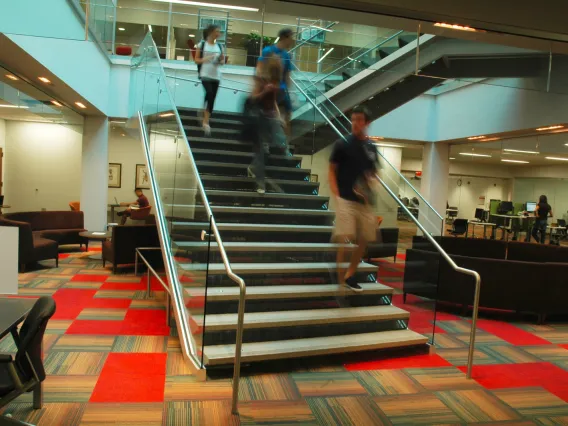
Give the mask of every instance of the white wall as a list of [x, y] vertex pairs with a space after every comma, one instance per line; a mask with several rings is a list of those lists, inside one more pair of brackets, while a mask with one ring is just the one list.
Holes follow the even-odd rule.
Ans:
[[[6, 155], [5, 151], [6, 141], [6, 121], [2, 119], [0, 119], [0, 148], [3, 150], [4, 154], [4, 158], [0, 160], [1, 161], [3, 161], [2, 176], [0, 176], [0, 181], [4, 183], [5, 175], [5, 167]], [[4, 192], [5, 188], [1, 188], [3, 189], [0, 189], [0, 194], [4, 194]]]
[[542, 179], [534, 178], [519, 178], [514, 180], [513, 201], [523, 203], [530, 201], [538, 202], [540, 195], [546, 195], [556, 218], [563, 218], [568, 212], [568, 179], [546, 178]]
[[7, 212], [24, 211], [36, 211], [44, 208], [48, 210], [69, 210], [68, 203], [72, 201], [78, 201], [80, 197], [81, 181], [81, 168], [82, 128], [78, 126], [64, 126], [53, 124], [13, 121], [6, 121], [5, 131], [6, 143], [5, 180], [5, 203], [13, 207]]

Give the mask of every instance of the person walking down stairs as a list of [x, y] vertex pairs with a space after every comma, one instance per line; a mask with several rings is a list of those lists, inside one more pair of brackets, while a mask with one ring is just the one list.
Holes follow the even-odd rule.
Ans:
[[356, 274], [357, 268], [367, 247], [368, 243], [375, 241], [377, 221], [372, 206], [374, 202], [371, 187], [371, 182], [376, 174], [378, 157], [375, 146], [370, 142], [367, 136], [367, 130], [370, 123], [370, 114], [364, 107], [355, 107], [351, 115], [352, 132], [345, 140], [341, 139], [336, 141], [330, 158], [329, 173], [328, 178], [331, 191], [335, 198], [336, 218], [333, 236], [336, 243], [357, 243], [347, 271], [340, 270], [339, 266], [344, 262], [345, 252], [343, 247], [339, 248], [337, 253], [338, 275], [338, 280], [350, 289], [356, 292], [362, 292], [362, 287], [357, 283]]

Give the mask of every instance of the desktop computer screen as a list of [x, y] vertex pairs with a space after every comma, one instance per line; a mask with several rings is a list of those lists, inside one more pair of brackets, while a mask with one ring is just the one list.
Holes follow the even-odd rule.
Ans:
[[526, 211], [531, 213], [535, 211], [537, 203], [535, 202], [526, 202]]
[[479, 220], [479, 221], [483, 221], [484, 219], [484, 209], [482, 208], [476, 208], [475, 213], [475, 218]]
[[510, 201], [503, 201], [499, 204], [498, 209], [498, 214], [503, 214], [512, 213], [514, 208], [513, 205], [514, 204]]

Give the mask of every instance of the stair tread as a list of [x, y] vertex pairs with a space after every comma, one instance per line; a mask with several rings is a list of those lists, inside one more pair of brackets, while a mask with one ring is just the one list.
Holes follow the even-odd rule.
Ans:
[[[245, 169], [249, 167], [249, 164], [238, 163], [234, 163], [207, 161], [196, 161], [196, 165], [199, 167], [200, 165], [205, 166], [228, 167], [235, 168], [241, 168]], [[293, 167], [270, 166], [266, 166], [265, 169], [269, 171], [282, 171], [302, 173], [308, 173], [308, 174], [312, 171], [308, 169], [304, 169]]]
[[[236, 134], [240, 134], [240, 130], [236, 129], [214, 128], [215, 127], [211, 128], [212, 133], [224, 133], [231, 134], [229, 133]], [[185, 125], [183, 126], [185, 130], [197, 131], [203, 134], [203, 128], [200, 126], [195, 126]], [[188, 136], [188, 139], [192, 137]]]
[[[244, 123], [240, 120], [236, 120], [226, 119], [211, 117], [209, 121], [212, 124], [216, 123], [225, 124], [237, 125], [241, 125]], [[190, 115], [182, 113], [180, 113], [180, 119], [185, 120], [193, 120], [197, 121], [202, 122], [202, 118], [195, 115]]]
[[206, 192], [208, 196], [210, 195], [233, 196], [244, 196], [264, 198], [280, 198], [297, 199], [314, 200], [318, 200], [329, 199], [329, 197], [322, 196], [318, 195], [304, 194], [274, 193], [270, 193], [260, 194], [258, 192], [248, 191], [240, 191], [218, 190], [207, 190]]
[[[305, 273], [325, 271], [329, 270], [335, 272], [337, 268], [337, 262], [297, 262], [291, 263], [275, 262], [273, 263], [231, 263], [232, 270], [237, 274], [271, 273], [294, 272], [300, 272]], [[199, 264], [187, 263], [180, 263], [178, 266], [187, 271], [206, 271], [210, 274], [223, 274], [226, 272], [225, 265], [222, 263]], [[358, 272], [376, 272], [377, 266], [363, 262], [358, 265]], [[341, 263], [340, 267], [346, 269], [349, 267], [349, 263]]]
[[[303, 215], [308, 216], [312, 215], [321, 216], [334, 216], [335, 212], [334, 211], [318, 209], [298, 209], [276, 208], [271, 208], [231, 206], [218, 206], [214, 205], [210, 207], [214, 212], [223, 213], [230, 213], [228, 212], [239, 213], [266, 214], [280, 214]], [[206, 208], [202, 205], [172, 204], [165, 204], [166, 207], [198, 209], [204, 209]]]
[[[248, 177], [228, 176], [204, 175], [201, 176], [202, 181], [205, 180], [211, 180], [233, 182], [249, 182], [253, 183], [257, 181], [253, 178]], [[318, 187], [319, 183], [315, 182], [305, 181], [292, 180], [280, 179], [274, 179], [268, 178], [267, 181], [272, 182], [278, 184], [284, 184], [303, 185], [307, 186]]]
[[[247, 287], [246, 296], [246, 300], [265, 299], [279, 299], [292, 298], [332, 296], [340, 294], [345, 294], [349, 295], [354, 294], [344, 286], [337, 284], [324, 284], [322, 285], [285, 285], [263, 286], [251, 286]], [[240, 292], [239, 287], [235, 286], [229, 287], [211, 287], [207, 288], [207, 301], [213, 301], [238, 300]], [[359, 283], [364, 291], [362, 294], [378, 294], [391, 295], [394, 291], [391, 287], [378, 283]], [[205, 287], [198, 288], [185, 288], [190, 297], [201, 297], [205, 296]]]
[[227, 144], [246, 147], [252, 150], [252, 143], [229, 139], [224, 139], [208, 137], [202, 137], [190, 136], [188, 139], [190, 146], [191, 146], [193, 142], [209, 143], [220, 144]]
[[[191, 150], [195, 154], [207, 154], [205, 153], [227, 156], [234, 155], [232, 156], [253, 157], [254, 153], [250, 152], [230, 151], [224, 150], [210, 149], [196, 148]], [[276, 159], [294, 161], [298, 162], [302, 160], [302, 158], [296, 156], [277, 155], [271, 154], [266, 157], [272, 159]]]
[[[296, 225], [268, 224], [221, 223], [217, 225], [220, 230], [238, 230], [243, 231], [248, 230], [285, 232], [292, 231], [317, 232], [330, 232], [333, 230], [333, 226], [317, 225]], [[172, 221], [173, 225], [201, 229], [208, 229], [210, 223], [200, 222], [190, 222]]]
[[[356, 247], [351, 244], [323, 243], [297, 243], [263, 242], [225, 242], [224, 245], [226, 251], [253, 251], [257, 250], [270, 251], [284, 251], [288, 250], [297, 251], [301, 251], [322, 250], [333, 251], [340, 247], [349, 248]], [[218, 242], [213, 242], [209, 243], [206, 241], [194, 242], [196, 241], [174, 241], [174, 243], [177, 247], [191, 249], [204, 248], [206, 249], [210, 247], [214, 248], [218, 248]]]
[[[409, 312], [392, 305], [383, 305], [381, 306], [372, 306], [306, 310], [294, 310], [245, 313], [243, 325], [244, 329], [250, 329], [289, 326], [358, 322], [378, 320], [393, 320], [409, 318]], [[238, 314], [208, 314], [206, 320], [206, 327], [208, 331], [236, 329]], [[203, 322], [202, 318], [197, 318], [197, 322]]]
[[[420, 334], [407, 329], [401, 330], [334, 336], [259, 342], [253, 343], [243, 343], [242, 348], [241, 362], [247, 362], [296, 357], [332, 354], [379, 349], [393, 347], [410, 346], [426, 344], [428, 339]], [[235, 344], [229, 345], [204, 346], [205, 364], [210, 365], [219, 365], [234, 362]]]

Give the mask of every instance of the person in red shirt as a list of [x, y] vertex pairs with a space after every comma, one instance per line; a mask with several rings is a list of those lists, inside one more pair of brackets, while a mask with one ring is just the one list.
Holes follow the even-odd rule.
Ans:
[[125, 225], [128, 217], [130, 217], [133, 208], [143, 208], [149, 206], [149, 202], [147, 198], [143, 193], [142, 189], [136, 187], [135, 192], [138, 198], [135, 202], [129, 203], [128, 202], [124, 203], [120, 203], [121, 206], [127, 206], [128, 208], [124, 211], [118, 212], [118, 216], [122, 216], [121, 225]]

